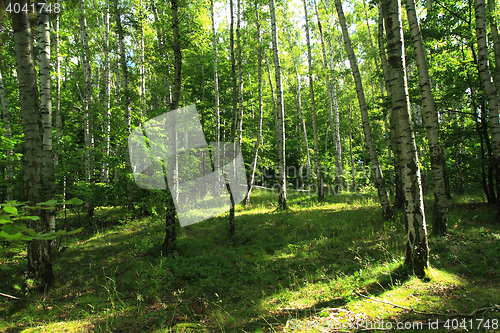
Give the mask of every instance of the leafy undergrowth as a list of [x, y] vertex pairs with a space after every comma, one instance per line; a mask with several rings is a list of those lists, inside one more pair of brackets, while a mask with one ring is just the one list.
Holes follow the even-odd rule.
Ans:
[[[428, 331], [499, 332], [500, 311], [494, 308], [500, 301], [499, 273], [500, 251], [500, 225], [493, 222], [494, 210], [489, 206], [470, 199], [458, 200], [450, 206], [449, 235], [444, 238], [430, 238], [431, 266], [425, 281], [403, 274], [402, 265], [405, 241], [404, 228], [401, 216], [390, 222], [382, 222], [378, 202], [370, 195], [328, 196], [323, 203], [299, 194], [289, 196], [291, 209], [285, 212], [274, 212], [276, 199], [271, 193], [260, 192], [253, 195], [251, 207], [238, 207], [235, 237], [227, 237], [227, 214], [180, 229], [177, 250], [167, 255], [161, 251], [164, 223], [160, 217], [132, 218], [123, 210], [116, 208], [100, 208], [92, 221], [69, 215], [67, 224], [74, 227], [84, 224], [86, 232], [63, 238], [64, 250], [53, 259], [57, 284], [43, 295], [30, 290], [21, 301], [3, 297], [0, 301], [0, 332], [292, 332], [353, 331], [358, 328], [400, 328], [410, 331]], [[1, 271], [2, 293], [21, 296], [28, 281], [22, 281], [25, 264], [22, 245], [9, 243], [9, 258], [2, 258], [0, 264], [10, 268], [8, 272]], [[193, 312], [192, 299], [204, 298], [207, 310], [200, 315]], [[465, 317], [479, 308], [487, 308]]]

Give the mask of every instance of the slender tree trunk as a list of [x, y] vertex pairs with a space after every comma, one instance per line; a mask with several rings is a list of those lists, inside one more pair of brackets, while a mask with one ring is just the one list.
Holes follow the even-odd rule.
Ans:
[[[161, 27], [156, 29], [157, 37], [159, 45], [160, 52], [168, 48], [167, 43], [165, 40], [165, 36], [166, 34], [162, 27], [166, 24], [160, 20], [155, 0], [151, 0], [152, 10], [157, 26]], [[170, 71], [168, 63], [168, 55], [163, 62], [163, 82], [165, 93], [164, 102], [170, 105], [172, 102], [171, 86], [169, 78], [170, 74]]]
[[323, 183], [322, 174], [319, 159], [318, 137], [316, 119], [316, 108], [314, 96], [313, 74], [312, 61], [312, 54], [310, 42], [309, 23], [308, 12], [307, 7], [306, 0], [303, 0], [304, 11], [305, 15], [306, 33], [306, 40], [308, 52], [309, 83], [312, 116], [314, 139], [314, 160], [315, 164], [317, 181], [318, 191], [318, 199], [321, 200], [324, 198]]
[[[40, 81], [40, 111], [42, 116], [43, 138], [43, 167], [42, 172], [44, 191], [44, 200], [54, 199], [55, 195], [54, 163], [52, 141], [52, 107], [51, 84], [50, 41], [50, 37], [49, 14], [46, 9], [42, 4], [47, 4], [47, 0], [38, 4], [38, 20], [39, 48], [38, 57], [39, 61]], [[42, 212], [47, 224], [47, 230], [50, 232], [55, 232], [56, 226], [56, 214], [54, 209], [49, 209]], [[57, 245], [55, 238], [49, 243], [53, 249]]]
[[411, 120], [406, 74], [405, 69], [404, 44], [401, 20], [401, 8], [399, 0], [383, 0], [384, 10], [387, 14], [386, 31], [388, 46], [388, 68], [391, 81], [392, 103], [397, 120], [398, 135], [401, 139], [401, 173], [405, 198], [405, 202], [407, 237], [405, 265], [420, 278], [425, 277], [425, 269], [429, 267], [429, 251], [427, 237], [427, 232], [418, 158], [416, 148], [415, 137]]
[[[490, 129], [491, 135], [493, 158], [493, 164], [495, 167], [496, 174], [497, 194], [499, 193], [500, 187], [500, 134], [499, 111], [499, 103], [496, 89], [492, 82], [491, 75], [488, 63], [488, 52], [486, 36], [485, 4], [484, 0], [474, 0], [476, 24], [476, 33], [478, 49], [478, 66], [481, 85], [486, 94], [488, 104]], [[500, 220], [500, 201], [497, 202], [498, 208], [497, 215], [497, 219]]]
[[141, 19], [140, 20], [141, 48], [141, 62], [140, 66], [141, 82], [140, 92], [142, 107], [142, 117], [147, 117], [146, 102], [146, 98], [145, 75], [145, 62], [144, 39], [144, 19], [143, 6], [143, 2], [144, 1], [140, 0]]
[[[391, 187], [395, 186], [395, 192], [394, 209], [401, 209], [404, 204], [404, 194], [402, 188], [402, 184], [400, 170], [400, 159], [399, 138], [397, 134], [397, 123], [392, 105], [389, 110], [389, 116], [390, 138], [391, 146], [394, 157], [393, 163], [394, 167], [394, 182], [391, 181]], [[384, 21], [383, 6], [379, 4], [379, 33], [378, 37], [379, 47], [382, 69], [387, 95], [391, 100], [392, 98], [388, 65], [385, 48], [383, 40], [384, 32]]]
[[[54, 41], [55, 43], [54, 47], [55, 55], [56, 69], [55, 73], [56, 77], [55, 107], [55, 125], [56, 133], [55, 140], [54, 163], [54, 168], [56, 168], [58, 164], [59, 158], [59, 154], [61, 150], [59, 145], [60, 141], [62, 125], [60, 110], [60, 99], [61, 77], [60, 73], [61, 69], [60, 66], [59, 43], [59, 13], [55, 13], [55, 37]], [[59, 0], [56, 0], [56, 3], [59, 4]], [[65, 198], [62, 199], [65, 200]]]
[[[220, 116], [219, 95], [218, 76], [217, 53], [217, 35], [215, 27], [214, 6], [214, 0], [211, 0], [211, 19], [212, 23], [213, 43], [213, 56], [214, 78], [214, 83], [215, 105], [215, 117], [216, 127], [215, 136], [216, 136], [215, 140], [219, 146], [218, 147], [217, 152], [220, 152], [221, 150], [219, 143], [221, 139], [220, 130]], [[215, 163], [216, 167], [220, 165], [220, 158], [219, 154], [216, 154], [215, 159], [216, 159]], [[220, 195], [218, 186], [215, 186], [216, 195], [217, 197]], [[220, 184], [220, 173], [218, 173], [218, 180]]]
[[[174, 88], [172, 96], [172, 101], [170, 105], [170, 110], [173, 111], [178, 109], [180, 100], [182, 79], [181, 75], [182, 67], [182, 56], [180, 44], [180, 37], [178, 15], [178, 0], [171, 0], [172, 23], [173, 39], [174, 63]], [[168, 252], [174, 248], [176, 243], [176, 226], [174, 196], [177, 196], [178, 186], [174, 185], [174, 188], [167, 189], [166, 210], [166, 215], [165, 219], [166, 229], [165, 237], [163, 245], [164, 250]], [[165, 167], [167, 168], [169, 173], [173, 173], [174, 177], [174, 183], [177, 184], [178, 180], [178, 163], [177, 154], [173, 154], [174, 158], [169, 159], [166, 163]], [[169, 132], [174, 134], [170, 136], [169, 149], [171, 151], [177, 151], [177, 136], [176, 123], [170, 124]]]
[[[41, 115], [39, 107], [39, 97], [37, 85], [37, 77], [35, 69], [31, 30], [28, 13], [23, 10], [18, 13], [12, 13], [12, 26], [14, 33], [14, 43], [17, 66], [17, 76], [19, 84], [19, 101], [23, 124], [24, 139], [23, 174], [24, 200], [29, 201], [31, 206], [44, 200], [44, 192], [42, 171], [43, 167], [43, 132]], [[34, 240], [27, 243], [27, 277], [40, 282], [45, 288], [50, 286], [54, 279], [49, 242], [45, 240]], [[27, 225], [37, 232], [47, 232], [47, 227], [45, 219], [38, 220], [28, 220]], [[28, 5], [27, 0], [15, 0], [12, 5], [19, 4], [21, 9]], [[38, 211], [34, 210], [28, 215], [36, 215]]]
[[[88, 37], [86, 18], [86, 13], [84, 0], [80, 0], [80, 23], [81, 41], [83, 49], [82, 60], [82, 64], [84, 75], [84, 80], [85, 84], [83, 97], [84, 125], [85, 158], [85, 173], [86, 181], [91, 184], [94, 182], [93, 161], [93, 126], [92, 95], [92, 84], [91, 61]], [[89, 196], [85, 202], [88, 217], [92, 217], [94, 212], [94, 207], [92, 195]]]
[[431, 167], [434, 190], [434, 207], [433, 232], [437, 235], [443, 236], [447, 233], [448, 213], [448, 207], [444, 182], [443, 161], [442, 150], [439, 142], [437, 114], [430, 85], [428, 66], [426, 56], [416, 12], [414, 0], [406, 0], [406, 10], [415, 52], [422, 100], [422, 104], [424, 111], [424, 118], [431, 158]]
[[318, 23], [319, 28], [321, 45], [323, 60], [323, 66], [327, 72], [331, 73], [331, 79], [326, 75], [327, 90], [329, 106], [329, 118], [335, 152], [335, 182], [336, 186], [340, 184], [340, 178], [343, 172], [342, 164], [340, 156], [341, 148], [340, 140], [340, 136], [338, 132], [336, 134], [336, 128], [334, 120], [333, 111], [334, 106], [335, 108], [335, 112], [338, 116], [338, 112], [337, 99], [335, 89], [332, 85], [334, 77], [333, 64], [328, 63], [324, 40], [323, 30], [321, 23], [317, 4], [316, 0], [314, 0], [315, 11]]
[[[5, 135], [4, 135], [7, 140], [10, 140], [12, 136], [11, 136], [10, 113], [6, 94], [3, 83], [2, 74], [0, 70], [0, 101], [2, 109], [2, 117], [4, 125]], [[13, 167], [12, 162], [13, 150], [10, 146], [6, 151], [6, 157], [7, 163], [5, 176], [7, 184], [6, 185], [6, 193], [5, 200], [8, 201], [13, 200], [13, 187], [12, 189], [13, 181]]]
[[105, 98], [104, 103], [105, 107], [104, 118], [104, 154], [101, 175], [101, 182], [106, 183], [109, 181], [109, 169], [108, 160], [110, 155], [110, 151], [111, 113], [110, 103], [111, 99], [110, 88], [111, 90], [111, 77], [110, 72], [111, 72], [109, 55], [110, 51], [109, 38], [109, 0], [106, 0], [105, 19], [105, 33], [104, 38], [105, 52], [104, 57], [105, 77], [104, 84]]
[[340, 0], [335, 0], [335, 3], [342, 29], [346, 51], [348, 55], [355, 83], [362, 119], [363, 131], [364, 131], [367, 147], [370, 155], [370, 159], [375, 172], [375, 180], [382, 209], [384, 219], [390, 219], [392, 216], [392, 210], [387, 193], [381, 168], [380, 167], [374, 142], [372, 138], [369, 120], [368, 109], [365, 100], [364, 92], [357, 63], [348, 33], [345, 18]]
[[250, 203], [250, 197], [255, 179], [255, 172], [257, 167], [258, 155], [258, 151], [262, 140], [263, 130], [262, 126], [263, 124], [263, 111], [262, 88], [262, 38], [260, 28], [260, 22], [259, 7], [257, 3], [255, 5], [256, 18], [257, 38], [258, 44], [257, 51], [258, 73], [258, 97], [259, 103], [258, 130], [257, 139], [254, 147], [252, 165], [251, 176], [248, 189], [245, 200], [247, 207]]
[[[301, 86], [300, 77], [298, 69], [298, 60], [295, 56], [293, 51], [292, 40], [289, 32], [287, 29], [287, 33], [290, 50], [291, 53], [295, 71], [297, 84], [297, 105], [299, 118], [299, 122], [301, 122], [302, 127], [303, 131], [306, 151], [307, 160], [306, 160], [308, 172], [311, 170], [311, 166], [309, 148], [307, 136], [307, 131], [302, 107], [301, 90]], [[300, 155], [302, 159], [302, 154], [300, 154]]]
[[278, 131], [277, 112], [277, 106], [274, 88], [272, 81], [273, 81], [270, 66], [268, 60], [266, 56], [265, 60], [267, 68], [268, 74], [268, 78], [270, 86], [272, 101], [274, 117], [275, 129], [275, 135], [277, 139], [278, 135]]
[[[236, 65], [234, 45], [234, 17], [233, 0], [230, 0], [230, 46], [231, 62], [232, 84], [232, 110], [231, 133], [231, 142], [235, 143], [237, 124], [238, 117], [237, 100], [237, 80]], [[230, 187], [227, 183], [226, 189], [227, 188], [230, 198], [231, 205], [229, 217], [229, 234], [230, 236], [234, 235], [235, 231], [235, 203], [233, 195]]]
[[239, 106], [237, 119], [238, 123], [237, 127], [238, 133], [238, 143], [241, 147], [242, 142], [243, 108], [243, 89], [242, 66], [242, 59], [241, 52], [242, 54], [241, 44], [240, 21], [240, 17], [241, 11], [240, 6], [241, 0], [237, 0], [237, 26], [236, 30], [237, 46], [237, 58], [238, 80], [238, 92]]
[[494, 82], [497, 93], [500, 91], [500, 42], [497, 24], [496, 21], [496, 17], [495, 0], [487, 0], [490, 27], [491, 31], [494, 48], [495, 59], [494, 76]]
[[[130, 135], [131, 131], [131, 94], [129, 84], [129, 76], [125, 48], [125, 38], [121, 20], [121, 13], [118, 7], [118, 0], [114, 0], [115, 18], [119, 43], [120, 63], [122, 72], [123, 84], [122, 90], [124, 111], [124, 127], [126, 136]], [[132, 201], [133, 195], [133, 185], [127, 176], [126, 182], [127, 204], [129, 210], [133, 210], [134, 206]], [[124, 155], [125, 163], [125, 172], [128, 173], [132, 172], [128, 149], [123, 149], [125, 153]]]
[[271, 30], [273, 50], [274, 60], [277, 97], [277, 120], [278, 128], [276, 132], [277, 134], [277, 148], [279, 168], [279, 188], [278, 207], [283, 210], [287, 209], [286, 175], [285, 150], [285, 139], [284, 108], [283, 91], [282, 87], [281, 68], [279, 55], [278, 32], [277, 34], [275, 7], [274, 0], [269, 0], [271, 19]]

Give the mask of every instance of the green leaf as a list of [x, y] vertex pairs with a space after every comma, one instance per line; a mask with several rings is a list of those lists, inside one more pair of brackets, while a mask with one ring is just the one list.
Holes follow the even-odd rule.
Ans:
[[18, 213], [17, 208], [16, 208], [12, 206], [7, 206], [3, 207], [3, 210], [7, 213], [13, 215], [18, 215]]

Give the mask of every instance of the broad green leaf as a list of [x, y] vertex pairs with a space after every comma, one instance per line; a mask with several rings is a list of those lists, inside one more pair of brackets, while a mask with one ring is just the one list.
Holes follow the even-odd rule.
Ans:
[[12, 206], [7, 206], [3, 207], [3, 210], [7, 213], [13, 215], [18, 215], [18, 211], [17, 208], [16, 208]]

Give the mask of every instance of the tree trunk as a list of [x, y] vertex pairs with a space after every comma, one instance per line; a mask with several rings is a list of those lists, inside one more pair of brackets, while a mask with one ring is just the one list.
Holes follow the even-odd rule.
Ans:
[[422, 104], [424, 111], [424, 118], [431, 158], [431, 167], [434, 190], [434, 208], [433, 233], [437, 235], [443, 236], [447, 233], [448, 213], [448, 209], [444, 179], [442, 150], [439, 142], [437, 114], [431, 89], [426, 54], [423, 43], [420, 29], [417, 18], [414, 0], [406, 0], [406, 10], [415, 52], [422, 100]]
[[[55, 195], [54, 162], [52, 144], [52, 107], [51, 84], [50, 43], [50, 38], [49, 15], [46, 9], [47, 0], [38, 4], [38, 22], [39, 44], [39, 52], [38, 57], [39, 61], [40, 81], [40, 111], [42, 116], [43, 138], [43, 167], [42, 172], [44, 191], [44, 200], [49, 200], [54, 199]], [[41, 211], [46, 221], [48, 231], [55, 232], [56, 226], [56, 218], [54, 209]], [[50, 243], [51, 247], [55, 248], [57, 240], [53, 239]]]
[[340, 135], [336, 129], [334, 120], [333, 111], [335, 106], [335, 114], [338, 116], [337, 96], [335, 90], [332, 86], [334, 75], [333, 63], [328, 64], [324, 40], [323, 30], [321, 23], [317, 4], [316, 0], [314, 0], [315, 11], [318, 23], [320, 35], [321, 47], [323, 59], [323, 66], [326, 71], [331, 73], [331, 78], [326, 77], [328, 99], [329, 105], [329, 118], [335, 152], [335, 186], [340, 185], [340, 178], [343, 173], [342, 162], [340, 157], [341, 149], [340, 139]]
[[236, 29], [237, 47], [237, 59], [238, 81], [238, 92], [239, 106], [237, 120], [237, 128], [238, 134], [237, 141], [241, 148], [242, 141], [243, 109], [243, 89], [242, 66], [242, 59], [241, 52], [242, 54], [241, 44], [240, 21], [240, 17], [241, 11], [240, 6], [241, 0], [237, 0], [237, 25]]
[[[56, 168], [58, 164], [59, 158], [59, 154], [61, 150], [59, 146], [61, 134], [62, 124], [60, 110], [60, 99], [61, 77], [60, 73], [61, 69], [60, 67], [59, 48], [59, 13], [55, 13], [55, 36], [54, 43], [55, 41], [54, 49], [55, 53], [56, 69], [55, 73], [56, 77], [55, 107], [55, 127], [56, 131], [55, 140], [54, 163], [54, 168]], [[56, 3], [59, 4], [59, 0], [56, 0]], [[65, 198], [62, 199], [65, 200]]]
[[306, 33], [306, 40], [308, 52], [309, 83], [310, 96], [311, 102], [311, 107], [313, 127], [314, 139], [314, 160], [315, 164], [317, 181], [318, 193], [318, 199], [321, 200], [324, 198], [323, 183], [322, 174], [320, 165], [319, 161], [318, 142], [318, 137], [316, 119], [316, 107], [314, 97], [313, 73], [312, 62], [312, 54], [310, 42], [309, 21], [306, 0], [303, 0], [304, 11], [305, 15]]
[[399, 0], [383, 0], [383, 10], [387, 13], [386, 28], [388, 51], [388, 66], [391, 83], [392, 101], [393, 110], [397, 121], [398, 135], [401, 139], [401, 172], [405, 202], [407, 237], [405, 265], [420, 278], [425, 277], [425, 269], [429, 267], [429, 251], [427, 237], [427, 232], [418, 158], [416, 147], [415, 137], [411, 120], [404, 54], [404, 44], [401, 20], [401, 8]]
[[[391, 186], [395, 187], [394, 209], [401, 209], [404, 204], [404, 196], [402, 186], [400, 171], [400, 161], [399, 138], [397, 134], [397, 124], [392, 105], [389, 110], [389, 120], [390, 134], [389, 132], [391, 146], [394, 157], [393, 163], [394, 167], [394, 182], [391, 181]], [[381, 60], [382, 69], [387, 96], [392, 100], [392, 95], [391, 88], [388, 65], [385, 48], [383, 40], [384, 30], [384, 14], [382, 5], [379, 5], [379, 13], [378, 17], [379, 21], [378, 33], [379, 52]]]
[[[175, 247], [176, 241], [176, 226], [174, 196], [177, 196], [178, 190], [177, 181], [178, 183], [178, 163], [177, 154], [164, 163], [166, 163], [165, 167], [168, 169], [169, 173], [173, 173], [174, 181], [174, 188], [167, 189], [166, 210], [165, 225], [166, 223], [166, 232], [163, 247], [165, 251], [169, 252]], [[181, 86], [182, 56], [180, 44], [180, 37], [178, 15], [178, 0], [171, 0], [172, 23], [173, 39], [174, 63], [174, 88], [172, 96], [172, 101], [170, 105], [170, 111], [177, 110], [179, 106], [181, 91]], [[176, 123], [170, 124], [169, 132], [174, 134], [170, 136], [169, 151], [177, 151], [177, 136]]]
[[[236, 65], [234, 45], [234, 17], [233, 0], [230, 0], [230, 46], [231, 62], [232, 84], [232, 109], [231, 132], [231, 142], [235, 143], [237, 124], [238, 117], [237, 100], [237, 80]], [[230, 198], [231, 206], [229, 216], [229, 234], [230, 236], [234, 235], [235, 231], [235, 203], [233, 195], [231, 190], [229, 184], [226, 183], [226, 187], [228, 191]]]
[[[14, 33], [14, 42], [17, 67], [17, 75], [19, 86], [20, 109], [23, 121], [24, 140], [23, 171], [24, 200], [29, 201], [31, 206], [43, 201], [43, 179], [42, 175], [43, 163], [43, 130], [38, 97], [37, 78], [35, 69], [31, 30], [28, 12], [21, 11], [17, 13], [12, 13], [12, 25]], [[50, 286], [54, 279], [49, 242], [45, 240], [34, 240], [27, 243], [27, 277], [34, 279], [42, 284], [46, 288]], [[46, 232], [46, 221], [42, 220], [29, 220], [26, 225], [38, 232]], [[28, 4], [26, 0], [15, 0], [12, 4], [19, 4], [21, 9]], [[35, 215], [37, 211], [33, 210], [28, 215]]]
[[[486, 94], [488, 104], [489, 116], [489, 120], [491, 135], [493, 159], [493, 164], [495, 167], [496, 174], [497, 194], [499, 193], [500, 185], [500, 134], [499, 111], [499, 103], [496, 89], [492, 82], [491, 75], [488, 63], [488, 52], [486, 36], [486, 24], [485, 19], [486, 15], [485, 10], [485, 4], [484, 0], [474, 0], [476, 24], [476, 34], [478, 49], [478, 66], [481, 85]], [[497, 204], [498, 206], [497, 219], [500, 220], [500, 199]]]
[[263, 130], [263, 111], [262, 88], [262, 38], [260, 28], [260, 21], [259, 8], [258, 4], [255, 4], [256, 19], [257, 37], [258, 44], [257, 51], [258, 73], [258, 95], [259, 103], [258, 130], [257, 139], [254, 147], [251, 174], [248, 190], [245, 201], [247, 207], [250, 203], [250, 197], [255, 179], [255, 173], [257, 166], [258, 154], [258, 150], [262, 140]]
[[[2, 109], [2, 117], [4, 125], [5, 133], [5, 139], [10, 140], [12, 136], [11, 134], [10, 115], [6, 94], [3, 83], [2, 74], [0, 70], [0, 101]], [[7, 161], [5, 177], [7, 182], [6, 187], [6, 193], [5, 200], [8, 201], [13, 200], [13, 187], [12, 189], [13, 181], [13, 169], [12, 162], [13, 150], [10, 146], [6, 152], [6, 159]]]
[[489, 16], [488, 14], [492, 37], [492, 41], [494, 46], [495, 61], [494, 74], [494, 82], [497, 93], [500, 91], [500, 42], [496, 20], [495, 0], [489, 0], [487, 1]]
[[[92, 85], [91, 62], [89, 45], [87, 28], [85, 7], [84, 0], [80, 0], [80, 23], [81, 41], [83, 49], [82, 56], [82, 64], [84, 76], [83, 110], [84, 112], [84, 131], [85, 153], [85, 173], [86, 181], [91, 184], [94, 182], [93, 161], [93, 129], [92, 94]], [[94, 211], [94, 207], [92, 193], [85, 202], [85, 206], [88, 216], [92, 218]]]
[[392, 218], [392, 210], [385, 186], [382, 171], [379, 164], [375, 146], [372, 138], [368, 112], [368, 108], [366, 104], [364, 92], [357, 63], [348, 33], [345, 18], [340, 0], [335, 0], [335, 5], [338, 13], [339, 19], [342, 29], [346, 51], [348, 55], [355, 83], [362, 119], [362, 124], [367, 146], [370, 156], [371, 163], [375, 173], [375, 180], [382, 209], [384, 219], [386, 220]]
[[[298, 60], [294, 55], [291, 37], [289, 32], [287, 29], [287, 33], [290, 50], [291, 53], [295, 71], [297, 84], [297, 105], [299, 117], [299, 121], [300, 121], [303, 129], [304, 137], [306, 152], [307, 159], [306, 161], [308, 172], [310, 172], [311, 168], [310, 156], [307, 135], [307, 131], [304, 117], [303, 113], [301, 95], [301, 85], [299, 73], [298, 68]], [[302, 153], [300, 156], [302, 157]]]
[[[216, 124], [215, 139], [216, 142], [220, 142], [221, 138], [220, 131], [220, 117], [219, 94], [218, 75], [217, 52], [217, 35], [215, 27], [214, 6], [214, 0], [211, 0], [211, 19], [212, 23], [213, 43], [213, 56], [214, 78], [214, 83], [215, 105], [215, 120]], [[216, 153], [215, 159], [216, 159], [215, 163], [216, 167], [220, 165], [220, 155]], [[218, 197], [220, 195], [218, 186], [215, 186], [215, 191], [214, 195]], [[220, 173], [218, 173], [218, 180], [220, 184]], [[220, 145], [217, 150], [218, 152], [221, 151]]]
[[105, 107], [104, 118], [104, 152], [102, 168], [101, 175], [101, 182], [106, 183], [109, 181], [109, 168], [108, 161], [110, 153], [111, 111], [110, 106], [111, 96], [110, 92], [111, 86], [111, 77], [110, 72], [111, 72], [109, 55], [110, 51], [109, 36], [109, 0], [106, 0], [105, 22], [105, 29], [104, 42], [105, 46], [104, 55], [105, 78], [104, 83], [105, 99], [104, 103]]
[[276, 132], [277, 134], [277, 148], [279, 168], [279, 188], [278, 207], [283, 210], [287, 209], [286, 175], [285, 150], [285, 135], [284, 112], [284, 105], [281, 72], [281, 68], [279, 54], [278, 34], [277, 33], [275, 7], [274, 0], [270, 0], [269, 2], [271, 18], [271, 33], [273, 49], [275, 72], [277, 99], [277, 120], [278, 128]]

